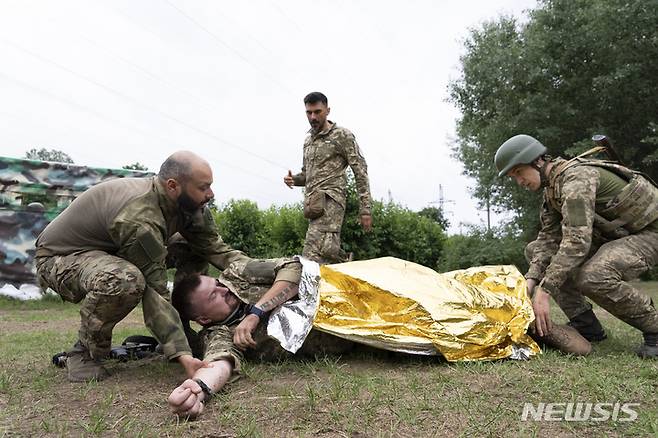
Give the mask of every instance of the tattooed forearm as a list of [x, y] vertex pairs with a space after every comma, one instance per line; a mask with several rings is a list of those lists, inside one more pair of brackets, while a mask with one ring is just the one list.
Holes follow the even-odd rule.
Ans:
[[[268, 312], [272, 310], [285, 302], [296, 295], [297, 295], [298, 291], [298, 285], [293, 283], [283, 282], [286, 284], [285, 287], [274, 296], [261, 303], [257, 303], [257, 306], [263, 310], [263, 311]], [[273, 292], [277, 293], [273, 290], [277, 285], [278, 281], [269, 292], [264, 295], [263, 298], [267, 298], [268, 293]]]

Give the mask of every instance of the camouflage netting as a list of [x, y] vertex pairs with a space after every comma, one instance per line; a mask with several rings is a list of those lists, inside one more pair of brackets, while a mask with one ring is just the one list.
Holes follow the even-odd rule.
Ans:
[[51, 221], [78, 195], [91, 186], [106, 180], [125, 177], [149, 177], [153, 173], [120, 169], [94, 168], [69, 164], [0, 157], [0, 287], [8, 283], [17, 286], [21, 284], [34, 284], [36, 280], [33, 262], [36, 238], [46, 226]]

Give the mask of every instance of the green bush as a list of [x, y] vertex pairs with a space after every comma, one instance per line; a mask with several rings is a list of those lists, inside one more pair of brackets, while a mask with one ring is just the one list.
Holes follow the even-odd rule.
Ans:
[[496, 228], [489, 232], [482, 227], [470, 227], [468, 234], [451, 236], [446, 239], [441, 260], [439, 264], [439, 270], [443, 272], [475, 266], [492, 265], [504, 265], [511, 264], [516, 266], [523, 274], [528, 266], [524, 256], [525, 242], [515, 230], [509, 227]]
[[247, 200], [231, 200], [216, 210], [214, 216], [218, 229], [219, 233], [230, 246], [234, 248], [242, 251], [254, 257], [258, 257], [265, 252], [267, 244], [264, 233], [264, 227], [263, 214], [259, 209], [255, 202]]
[[[353, 253], [355, 259], [367, 259], [386, 256], [393, 256], [428, 266], [436, 269], [445, 238], [443, 229], [438, 222], [391, 201], [385, 204], [380, 201], [373, 201], [373, 232], [369, 233], [364, 232], [360, 224], [358, 215], [359, 207], [354, 183], [351, 179], [348, 188], [348, 194], [346, 215], [341, 235], [344, 251]], [[247, 200], [232, 200], [216, 209], [214, 215], [220, 235], [232, 247], [243, 251], [253, 257], [277, 257], [301, 254], [308, 223], [303, 216], [301, 203], [276, 207], [261, 211], [254, 202]]]
[[266, 246], [267, 250], [263, 256], [266, 257], [276, 257], [297, 255], [301, 254], [303, 248], [305, 235], [308, 227], [308, 222], [303, 215], [301, 203], [290, 205], [286, 205], [279, 207], [271, 207], [267, 210], [263, 212], [264, 228], [266, 238], [268, 242]]

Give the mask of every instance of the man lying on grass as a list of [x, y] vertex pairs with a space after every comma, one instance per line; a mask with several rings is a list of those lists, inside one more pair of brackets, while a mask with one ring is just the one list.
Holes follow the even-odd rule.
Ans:
[[[183, 417], [197, 417], [203, 410], [203, 403], [230, 380], [239, 375], [242, 359], [265, 360], [275, 360], [291, 354], [283, 349], [276, 340], [268, 337], [266, 323], [269, 312], [297, 295], [299, 279], [295, 282], [277, 279], [278, 273], [284, 266], [289, 273], [294, 267], [301, 273], [301, 263], [288, 259], [254, 259], [246, 265], [232, 265], [217, 279], [203, 275], [190, 275], [177, 282], [172, 293], [172, 304], [178, 310], [184, 325], [189, 321], [195, 321], [204, 327], [197, 336], [191, 329], [187, 331], [194, 354], [208, 363], [207, 367], [199, 369], [191, 379], [187, 379], [170, 394], [168, 401], [174, 413]], [[319, 354], [338, 354], [348, 352], [352, 347], [352, 342], [327, 334], [311, 330], [296, 356], [305, 356]]]
[[[184, 322], [192, 320], [204, 326], [199, 335], [188, 329], [193, 352], [208, 364], [171, 392], [168, 401], [173, 412], [181, 417], [195, 417], [203, 411], [203, 401], [239, 375], [242, 360], [278, 360], [291, 355], [275, 340], [267, 336], [268, 323], [280, 339], [279, 326], [284, 333], [282, 342], [298, 356], [345, 353], [355, 345], [339, 336], [387, 350], [442, 355], [448, 360], [489, 360], [510, 356], [515, 351], [525, 351], [524, 355], [517, 354], [514, 358], [528, 358], [540, 351], [525, 333], [532, 311], [530, 305], [518, 307], [517, 293], [525, 294], [525, 282], [518, 283], [511, 277], [523, 279], [506, 268], [497, 274], [489, 267], [490, 280], [504, 280], [516, 284], [510, 295], [458, 281], [449, 281], [450, 273], [440, 274], [419, 265], [390, 257], [379, 259], [324, 266], [325, 270], [315, 272], [315, 263], [305, 260], [303, 275], [298, 262], [287, 259], [252, 260], [246, 265], [233, 264], [217, 279], [200, 275], [190, 275], [176, 282], [171, 300]], [[573, 329], [557, 325], [550, 338], [543, 341], [567, 353], [588, 354], [592, 346]], [[295, 299], [286, 310], [288, 317], [267, 314], [297, 295], [299, 279], [289, 276], [277, 282], [278, 271], [284, 267], [289, 272], [296, 270], [305, 281], [299, 301]], [[320, 281], [310, 289], [323, 290], [317, 311], [295, 306], [309, 297], [309, 283]], [[332, 334], [311, 330], [306, 338], [297, 338], [292, 347], [289, 341], [301, 324], [308, 328], [310, 322]], [[408, 292], [422, 287], [423, 279], [428, 289], [416, 301]], [[341, 330], [331, 329], [331, 318], [339, 319]], [[473, 268], [472, 273], [479, 279], [486, 269]], [[373, 338], [363, 334], [374, 327], [377, 333]], [[345, 277], [346, 271], [367, 277]], [[301, 313], [307, 315], [304, 324], [298, 320]], [[459, 277], [470, 277], [465, 272]], [[338, 289], [330, 284], [339, 284]], [[371, 288], [370, 294], [364, 288]]]

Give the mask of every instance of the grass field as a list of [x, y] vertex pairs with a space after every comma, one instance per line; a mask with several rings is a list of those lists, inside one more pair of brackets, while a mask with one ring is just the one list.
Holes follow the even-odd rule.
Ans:
[[[73, 384], [66, 381], [66, 371], [50, 365], [51, 355], [70, 347], [77, 338], [78, 306], [52, 300], [24, 303], [0, 299], [0, 436], [201, 436], [205, 437], [274, 436], [366, 437], [375, 436], [649, 436], [658, 437], [658, 360], [640, 360], [632, 352], [641, 342], [641, 334], [598, 308], [597, 312], [608, 332], [609, 339], [595, 346], [593, 354], [585, 358], [570, 358], [551, 351], [529, 361], [446, 363], [433, 358], [364, 351], [345, 357], [324, 357], [311, 361], [290, 361], [271, 364], [247, 364], [244, 378], [233, 384], [207, 405], [203, 417], [193, 422], [179, 421], [169, 413], [165, 399], [182, 378], [181, 367], [156, 359], [120, 363], [112, 362], [108, 367], [113, 374], [108, 380], [99, 383]], [[521, 421], [523, 403], [607, 402], [638, 403], [636, 421]], [[114, 344], [131, 334], [146, 334], [139, 308], [115, 328]], [[658, 282], [638, 284], [658, 302]]]

